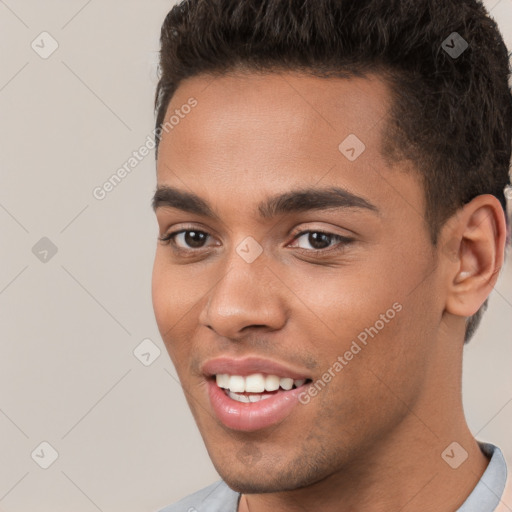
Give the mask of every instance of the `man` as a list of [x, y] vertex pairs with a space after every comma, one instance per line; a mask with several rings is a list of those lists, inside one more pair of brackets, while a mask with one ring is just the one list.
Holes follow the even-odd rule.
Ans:
[[512, 111], [507, 51], [496, 25], [477, 0], [188, 0], [172, 8], [161, 30], [161, 75], [156, 96], [157, 188], [153, 202], [160, 230], [153, 275], [153, 301], [157, 323], [210, 456], [222, 479], [163, 511], [286, 512], [318, 510], [325, 512], [434, 512], [512, 510], [512, 499], [505, 494], [506, 465], [499, 447], [477, 441], [468, 428], [462, 408], [461, 383], [463, 345], [472, 337], [504, 261], [508, 230], [505, 193], [511, 150]]

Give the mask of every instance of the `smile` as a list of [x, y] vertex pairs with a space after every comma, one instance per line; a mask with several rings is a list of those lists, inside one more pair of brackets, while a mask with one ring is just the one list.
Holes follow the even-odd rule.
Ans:
[[261, 373], [255, 373], [247, 376], [223, 374], [216, 374], [216, 383], [218, 387], [224, 389], [227, 395], [233, 400], [243, 403], [254, 403], [262, 400], [271, 398], [280, 389], [287, 391], [292, 389], [301, 387], [306, 381], [306, 379], [293, 379], [288, 377], [282, 378], [276, 375], [265, 375]]
[[281, 422], [289, 416], [299, 402], [298, 397], [312, 380], [310, 375], [302, 370], [280, 362], [253, 356], [241, 358], [234, 358], [225, 356], [207, 361], [202, 365], [201, 369], [207, 384], [209, 404], [214, 418], [226, 428], [241, 431], [254, 431], [266, 428]]

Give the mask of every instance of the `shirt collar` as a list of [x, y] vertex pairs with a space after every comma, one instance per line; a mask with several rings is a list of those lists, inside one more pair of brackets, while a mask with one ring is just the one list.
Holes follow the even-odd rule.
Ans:
[[493, 512], [499, 503], [504, 490], [507, 477], [507, 465], [501, 450], [496, 446], [492, 444], [479, 442], [480, 448], [484, 454], [490, 458], [489, 463], [481, 478], [471, 493], [463, 504], [456, 512]]

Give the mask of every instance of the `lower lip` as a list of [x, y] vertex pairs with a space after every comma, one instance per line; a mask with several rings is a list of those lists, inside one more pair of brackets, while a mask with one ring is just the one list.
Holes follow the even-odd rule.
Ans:
[[218, 419], [227, 427], [231, 429], [243, 431], [254, 431], [266, 428], [281, 422], [290, 414], [295, 406], [299, 403], [298, 396], [303, 390], [304, 386], [287, 391], [281, 391], [273, 395], [269, 398], [250, 403], [245, 403], [234, 400], [225, 394], [224, 390], [218, 387], [214, 379], [208, 379], [208, 392], [211, 405]]

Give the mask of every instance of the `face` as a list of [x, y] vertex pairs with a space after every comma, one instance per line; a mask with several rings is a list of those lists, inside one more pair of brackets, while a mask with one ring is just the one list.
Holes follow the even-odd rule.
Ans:
[[178, 374], [192, 412], [217, 471], [231, 487], [242, 492], [273, 492], [299, 488], [338, 475], [366, 459], [407, 423], [409, 412], [430, 388], [428, 373], [430, 357], [429, 344], [437, 335], [433, 328], [443, 311], [431, 243], [424, 222], [424, 194], [416, 173], [404, 167], [388, 168], [381, 155], [381, 138], [390, 102], [389, 90], [379, 78], [327, 79], [290, 74], [201, 76], [183, 81], [170, 103], [165, 120], [175, 116], [171, 129], [163, 133], [157, 165], [158, 189], [155, 204], [160, 236], [168, 240], [158, 241], [152, 283], [154, 309], [159, 330]]

